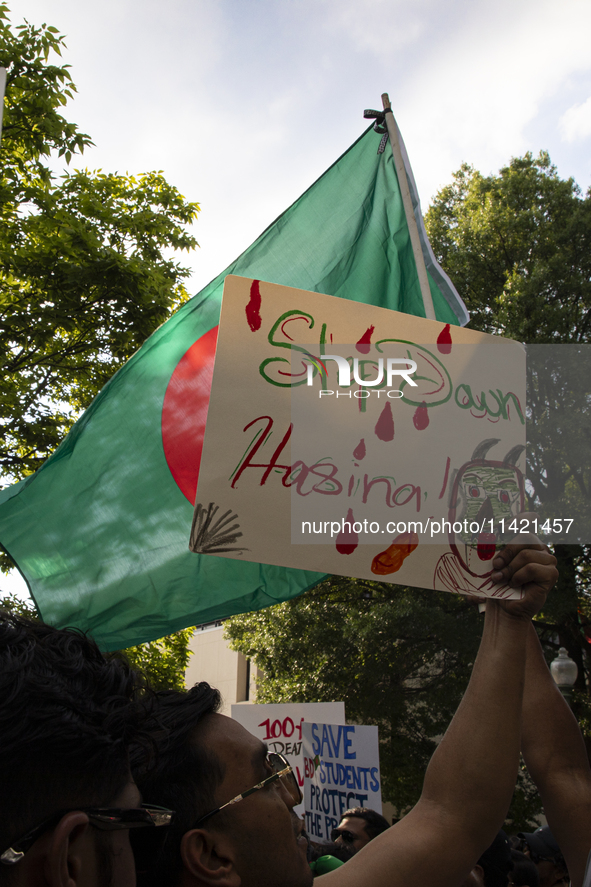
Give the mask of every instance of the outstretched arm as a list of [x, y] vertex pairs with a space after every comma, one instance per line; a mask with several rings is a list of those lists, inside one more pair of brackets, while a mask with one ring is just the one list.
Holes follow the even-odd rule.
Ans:
[[522, 750], [530, 774], [540, 793], [548, 822], [566, 860], [573, 887], [578, 887], [582, 884], [588, 854], [591, 849], [591, 770], [584, 742], [576, 720], [549, 672], [535, 629], [531, 624], [528, 634], [526, 671], [523, 711]]
[[452, 722], [429, 764], [420, 801], [407, 816], [364, 848], [346, 865], [324, 877], [326, 887], [405, 887], [418, 883], [434, 887], [456, 887], [490, 844], [505, 818], [515, 784], [519, 755], [526, 647], [531, 618], [542, 606], [549, 590], [556, 580], [555, 559], [540, 545], [533, 547], [511, 544], [495, 560], [494, 581], [504, 581], [525, 591], [522, 601], [487, 601], [483, 636], [468, 688]]

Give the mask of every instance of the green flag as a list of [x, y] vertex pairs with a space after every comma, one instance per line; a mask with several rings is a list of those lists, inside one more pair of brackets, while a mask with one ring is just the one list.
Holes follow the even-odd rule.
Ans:
[[[322, 574], [190, 553], [188, 545], [224, 279], [228, 273], [251, 277], [424, 316], [422, 298], [390, 147], [378, 156], [376, 134], [368, 130], [230, 266], [156, 331], [103, 389], [60, 446], [34, 475], [0, 493], [0, 542], [19, 567], [44, 620], [56, 626], [76, 626], [92, 634], [103, 649], [117, 649], [159, 637], [183, 627], [261, 608], [296, 596], [322, 579]], [[421, 223], [419, 227], [437, 319], [450, 324], [466, 323], [469, 315], [452, 285], [436, 264]], [[412, 175], [408, 169], [411, 191], [418, 206]]]

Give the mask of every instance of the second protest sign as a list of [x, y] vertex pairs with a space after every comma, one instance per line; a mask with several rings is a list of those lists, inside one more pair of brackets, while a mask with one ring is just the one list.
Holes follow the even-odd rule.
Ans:
[[312, 841], [323, 843], [331, 842], [331, 830], [337, 827], [344, 812], [351, 807], [367, 807], [382, 813], [378, 736], [378, 727], [372, 726], [319, 724], [303, 722], [302, 735], [304, 762], [304, 797], [306, 829]]

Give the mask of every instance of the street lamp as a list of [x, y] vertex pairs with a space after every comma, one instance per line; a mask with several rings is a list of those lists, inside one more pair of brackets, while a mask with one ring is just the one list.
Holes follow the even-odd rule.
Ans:
[[550, 670], [553, 678], [566, 700], [570, 703], [572, 692], [572, 688], [576, 680], [578, 673], [578, 668], [575, 662], [569, 656], [566, 648], [560, 646], [558, 656], [550, 663]]

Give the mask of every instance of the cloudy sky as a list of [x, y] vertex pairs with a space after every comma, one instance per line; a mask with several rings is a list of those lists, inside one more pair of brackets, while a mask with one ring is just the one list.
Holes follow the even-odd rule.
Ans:
[[79, 93], [67, 113], [97, 144], [83, 156], [86, 166], [133, 172], [161, 169], [188, 199], [200, 201], [202, 211], [195, 231], [201, 247], [189, 260], [194, 270], [191, 291], [197, 291], [218, 273], [352, 143], [365, 127], [363, 108], [380, 106], [380, 93], [388, 91], [406, 143], [424, 208], [464, 160], [489, 173], [525, 151], [547, 149], [563, 177], [573, 176], [585, 190], [591, 183], [591, 4], [584, 0], [326, 0], [105, 0], [11, 0], [12, 20], [55, 24], [67, 37], [67, 55]]
[[51, 23], [67, 36], [66, 60], [79, 90], [66, 115], [96, 142], [78, 165], [134, 173], [160, 168], [188, 199], [199, 201], [202, 210], [194, 230], [201, 248], [186, 260], [194, 272], [188, 288], [195, 293], [234, 258], [359, 136], [365, 127], [363, 108], [381, 107], [380, 94], [387, 90], [407, 147], [424, 209], [464, 160], [488, 174], [526, 151], [548, 150], [562, 177], [573, 176], [585, 191], [591, 184], [591, 4], [586, 0], [346, 0], [89, 0], [9, 0], [12, 22]]

